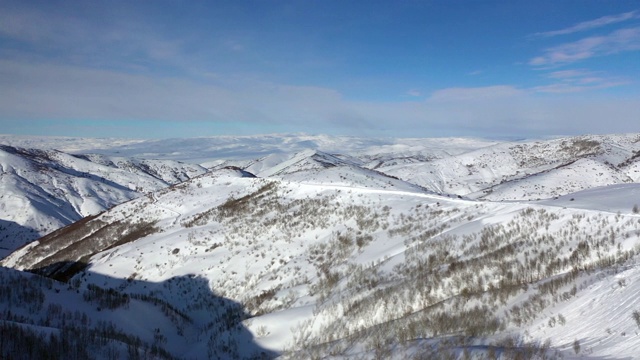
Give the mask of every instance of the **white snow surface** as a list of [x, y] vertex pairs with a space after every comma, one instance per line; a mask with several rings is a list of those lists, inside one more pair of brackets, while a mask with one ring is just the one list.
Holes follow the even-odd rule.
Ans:
[[[366, 140], [299, 135], [258, 137], [207, 139], [174, 139], [165, 144], [149, 141], [122, 141], [111, 148], [107, 142], [69, 141], [69, 148], [101, 154], [78, 158], [58, 151], [49, 154], [77, 171], [103, 170], [115, 182], [145, 183], [144, 191], [113, 200], [123, 202], [83, 224], [92, 230], [85, 238], [98, 249], [85, 253], [66, 254], [69, 230], [64, 229], [8, 255], [0, 265], [22, 270], [40, 268], [53, 258], [88, 261], [89, 267], [71, 278], [84, 289], [91, 284], [123, 293], [155, 296], [195, 320], [180, 331], [166, 316], [129, 332], [151, 341], [155, 327], [170, 338], [164, 347], [176, 357], [208, 358], [207, 347], [224, 346], [204, 339], [231, 337], [251, 350], [223, 354], [229, 358], [254, 356], [256, 351], [273, 352], [287, 358], [402, 358], [432, 350], [481, 356], [490, 348], [507, 354], [506, 336], [517, 337], [524, 344], [548, 344], [548, 357], [599, 359], [637, 358], [640, 353], [640, 271], [640, 214], [634, 211], [640, 203], [639, 167], [640, 135], [630, 134], [513, 142], [449, 139]], [[109, 166], [116, 150], [122, 155], [184, 160], [200, 146], [204, 151], [193, 161], [216, 169], [206, 173], [196, 165], [178, 184]], [[1, 151], [4, 217], [28, 203], [17, 179], [33, 164], [23, 157]], [[248, 315], [234, 329], [218, 333], [209, 303], [198, 304], [203, 294], [242, 306]], [[123, 244], [111, 236], [102, 237], [100, 228], [110, 224], [153, 224], [153, 230]], [[156, 309], [138, 301], [131, 307], [140, 321], [155, 316]], [[458, 329], [474, 315], [472, 323], [486, 330]], [[14, 140], [14, 144], [33, 146], [35, 139]], [[120, 325], [136, 324], [123, 312]], [[52, 177], [30, 181], [43, 187]], [[94, 186], [100, 200], [107, 190]], [[199, 289], [192, 291], [184, 287], [192, 282]], [[443, 316], [462, 316], [445, 323]], [[167, 168], [182, 167], [173, 161]]]
[[198, 165], [181, 163], [171, 160], [142, 160], [96, 155], [73, 155], [55, 150], [29, 149], [0, 145], [0, 258], [19, 247], [37, 238], [89, 215], [94, 215], [111, 207], [137, 197], [144, 193], [154, 191], [185, 180], [205, 172], [204, 168]]

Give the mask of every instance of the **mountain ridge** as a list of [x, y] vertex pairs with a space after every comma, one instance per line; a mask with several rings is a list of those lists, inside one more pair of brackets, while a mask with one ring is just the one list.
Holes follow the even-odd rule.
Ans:
[[0, 246], [6, 249], [15, 249], [62, 226], [67, 225], [86, 216], [95, 214], [113, 206], [141, 195], [182, 181], [207, 170], [199, 166], [164, 160], [135, 160], [97, 155], [84, 155], [70, 154], [55, 150], [31, 149], [0, 145], [0, 183], [1, 195], [0, 218], [7, 222], [6, 229], [1, 233]]
[[[385, 173], [385, 165], [370, 169], [373, 157], [393, 163], [396, 155], [406, 158], [405, 151], [382, 154], [330, 154], [314, 149], [247, 161], [220, 162], [227, 168], [214, 168], [173, 185], [161, 187], [54, 232], [21, 248], [1, 261], [0, 265], [65, 280], [81, 293], [150, 300], [146, 303], [164, 304], [179, 317], [196, 319], [205, 311], [221, 315], [207, 318], [202, 324], [182, 325], [168, 321], [158, 328], [160, 334], [171, 334], [165, 342], [153, 340], [154, 328], [134, 329], [122, 322], [116, 324], [125, 335], [142, 339], [138, 349], [156, 346], [175, 358], [232, 358], [256, 356], [290, 358], [560, 358], [632, 358], [638, 351], [640, 302], [635, 295], [640, 289], [640, 238], [640, 184], [611, 176], [600, 185], [597, 176], [584, 176], [590, 170], [631, 173], [637, 168], [637, 134], [589, 137], [519, 144], [493, 145], [468, 152], [451, 150], [452, 155], [422, 158], [389, 166], [393, 170], [448, 163], [464, 174], [470, 173], [465, 163], [481, 156], [493, 159], [487, 167], [510, 155], [512, 164], [520, 164], [511, 152], [533, 156], [520, 171], [531, 171], [530, 176], [501, 184], [504, 188], [522, 183], [514, 199], [469, 196], [447, 191], [440, 193]], [[529, 200], [538, 176], [560, 185], [557, 195]], [[217, 301], [205, 302], [185, 287], [192, 277], [198, 279], [197, 292], [215, 294]], [[224, 314], [214, 310], [219, 301], [244, 314], [226, 323]], [[507, 171], [496, 166], [489, 179], [499, 179]], [[579, 176], [585, 177], [583, 185], [570, 185]], [[251, 344], [251, 353], [237, 352], [246, 344]], [[563, 181], [567, 171], [580, 174]], [[474, 178], [469, 175], [458, 178], [460, 183]], [[553, 155], [564, 143], [564, 154]], [[611, 319], [604, 330], [602, 319]]]

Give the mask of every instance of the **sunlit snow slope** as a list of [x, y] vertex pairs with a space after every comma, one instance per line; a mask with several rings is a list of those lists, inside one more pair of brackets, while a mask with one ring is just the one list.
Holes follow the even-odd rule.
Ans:
[[106, 209], [139, 196], [144, 193], [157, 190], [202, 173], [206, 170], [198, 165], [187, 164], [166, 160], [141, 160], [95, 155], [73, 155], [54, 150], [29, 149], [0, 145], [0, 258], [28, 242], [89, 215], [94, 215]]
[[[34, 304], [0, 293], [2, 315], [0, 325], [38, 339], [42, 331], [59, 335], [62, 343], [83, 330], [99, 358], [144, 357], [198, 359], [217, 358], [299, 358], [428, 359], [450, 358], [555, 359], [633, 359], [640, 353], [640, 266], [640, 187], [638, 183], [639, 135], [631, 134], [503, 143], [453, 141], [438, 152], [429, 141], [374, 142], [348, 153], [318, 149], [319, 138], [287, 137], [288, 149], [252, 158], [206, 158], [208, 172], [200, 168], [169, 187], [170, 179], [140, 196], [55, 231], [15, 251], [0, 262], [4, 284], [36, 283]], [[112, 155], [73, 156], [69, 157], [112, 169]], [[64, 332], [67, 310], [75, 332]], [[67, 281], [65, 285], [16, 270]], [[82, 346], [72, 341], [65, 349], [77, 349], [80, 358]], [[59, 340], [36, 340], [45, 348]], [[15, 173], [30, 164], [13, 163]], [[302, 140], [309, 149], [295, 149]]]

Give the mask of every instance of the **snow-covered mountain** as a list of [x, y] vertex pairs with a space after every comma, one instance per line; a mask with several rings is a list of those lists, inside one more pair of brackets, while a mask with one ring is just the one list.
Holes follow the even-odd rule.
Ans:
[[204, 173], [206, 169], [198, 165], [182, 163], [170, 160], [147, 160], [99, 155], [90, 155], [70, 154], [55, 150], [29, 149], [0, 144], [0, 258], [19, 247], [63, 226], [70, 224], [86, 216], [94, 215], [111, 207], [142, 195], [186, 180], [196, 175]]
[[527, 141], [512, 143], [501, 143], [451, 156], [444, 157], [430, 161], [414, 161], [396, 165], [378, 167], [377, 169], [391, 175], [407, 180], [436, 192], [493, 200], [530, 200], [548, 198], [598, 186], [635, 182], [640, 181], [640, 134], [628, 135], [587, 136], [540, 141]]
[[158, 140], [108, 139], [0, 135], [0, 143], [18, 147], [44, 149], [56, 149], [70, 153], [90, 153], [122, 156], [132, 158], [166, 159], [196, 163], [205, 163], [209, 160], [252, 160], [276, 154], [286, 153], [291, 154], [311, 149], [323, 151], [328, 153], [359, 154], [372, 161], [384, 161], [391, 158], [417, 156], [422, 158], [426, 152], [428, 157], [454, 155], [498, 143], [497, 141], [469, 138], [364, 138], [340, 136], [293, 134], [275, 134], [271, 135], [236, 136], [218, 136], [214, 137], [162, 139]]
[[[145, 194], [57, 230], [13, 252], [0, 263], [4, 287], [0, 300], [0, 327], [47, 348], [51, 345], [66, 349], [68, 357], [85, 357], [87, 348], [96, 349], [88, 357], [223, 358], [445, 358], [635, 358], [640, 352], [640, 299], [640, 235], [639, 134], [500, 143], [449, 139], [450, 147], [435, 140], [400, 140], [391, 145], [377, 141], [348, 153], [315, 148], [276, 151], [253, 158], [205, 158], [209, 172], [198, 167], [174, 185], [145, 190]], [[110, 154], [71, 157], [110, 168]], [[86, 347], [72, 338], [84, 329]], [[27, 283], [22, 292], [4, 291]], [[35, 302], [18, 301], [32, 293]]]

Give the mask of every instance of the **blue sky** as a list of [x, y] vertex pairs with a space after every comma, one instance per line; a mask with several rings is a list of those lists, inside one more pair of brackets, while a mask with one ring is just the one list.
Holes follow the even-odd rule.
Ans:
[[430, 137], [437, 136], [526, 137], [640, 131], [640, 3], [633, 1], [172, 1], [23, 1], [0, 0], [0, 133], [16, 134], [154, 138], [293, 132], [370, 136]]

